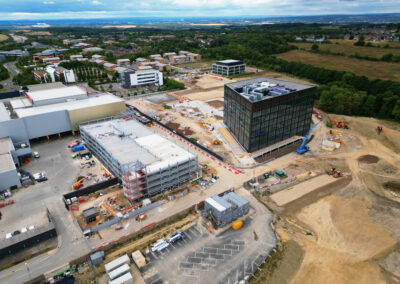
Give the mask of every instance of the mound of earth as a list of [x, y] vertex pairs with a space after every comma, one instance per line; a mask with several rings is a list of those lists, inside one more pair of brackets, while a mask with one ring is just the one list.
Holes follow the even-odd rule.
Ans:
[[380, 159], [376, 156], [372, 155], [363, 155], [358, 158], [358, 161], [362, 163], [373, 164], [378, 162], [379, 160]]

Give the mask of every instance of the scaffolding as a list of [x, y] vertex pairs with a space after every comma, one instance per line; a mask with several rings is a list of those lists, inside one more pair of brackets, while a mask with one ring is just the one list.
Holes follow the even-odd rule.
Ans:
[[193, 154], [171, 141], [157, 134], [136, 120], [126, 116], [123, 116], [118, 118], [106, 119], [80, 125], [81, 136], [86, 145], [103, 163], [108, 170], [121, 180], [124, 190], [124, 195], [128, 200], [133, 201], [153, 196], [171, 189], [191, 180], [195, 172], [198, 175], [201, 170], [198, 164], [197, 155]]

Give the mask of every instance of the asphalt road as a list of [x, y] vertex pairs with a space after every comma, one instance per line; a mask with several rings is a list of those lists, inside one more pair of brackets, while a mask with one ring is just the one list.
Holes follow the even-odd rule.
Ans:
[[9, 91], [17, 90], [15, 86], [12, 86], [12, 77], [17, 76], [20, 71], [16, 68], [15, 63], [16, 62], [9, 62], [4, 64], [5, 68], [12, 74], [11, 78], [8, 79], [4, 81], [0, 82], [3, 86], [5, 88]]
[[6, 270], [0, 272], [0, 283], [14, 284], [21, 283], [66, 264], [70, 261], [90, 251], [90, 250], [77, 226], [73, 222], [72, 218], [65, 208], [64, 204], [61, 200], [61, 195], [66, 192], [70, 192], [69, 183], [79, 173], [79, 168], [73, 164], [75, 160], [71, 160], [71, 153], [66, 146], [73, 137], [68, 137], [64, 139], [54, 139], [49, 143], [43, 141], [32, 146], [32, 151], [38, 151], [41, 155], [41, 159], [33, 160], [27, 165], [23, 166], [25, 170], [33, 173], [42, 171], [46, 171], [49, 180], [43, 183], [39, 183], [29, 187], [21, 189], [11, 197], [15, 200], [15, 204], [2, 209], [3, 217], [2, 222], [11, 222], [15, 218], [23, 218], [28, 219], [31, 212], [37, 212], [37, 210], [43, 210], [46, 205], [53, 217], [59, 238], [58, 248], [52, 253], [46, 253], [27, 261], [28, 271], [25, 263], [21, 263]]

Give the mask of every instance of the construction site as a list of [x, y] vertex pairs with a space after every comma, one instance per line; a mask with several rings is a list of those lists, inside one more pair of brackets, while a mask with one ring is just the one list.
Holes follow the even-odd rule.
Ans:
[[[42, 189], [35, 185], [29, 188], [54, 197], [45, 202], [54, 212], [62, 193], [68, 212], [54, 214], [62, 232], [63, 223], [71, 224], [67, 230], [74, 230], [75, 250], [63, 261], [80, 269], [72, 273], [78, 283], [88, 283], [95, 278], [101, 283], [106, 283], [116, 276], [107, 272], [104, 265], [127, 254], [134, 261], [128, 263], [130, 274], [136, 283], [235, 283], [243, 280], [250, 283], [355, 283], [399, 283], [400, 193], [398, 176], [400, 160], [400, 125], [368, 118], [342, 116], [327, 114], [315, 108], [310, 110], [311, 123], [303, 134], [280, 142], [286, 145], [292, 142], [288, 151], [265, 158], [264, 153], [275, 150], [269, 146], [253, 152], [247, 151], [224, 124], [224, 84], [236, 81], [208, 75], [190, 81], [191, 89], [139, 97], [126, 101], [126, 109], [118, 116], [80, 123], [80, 136], [46, 143], [34, 143], [31, 150], [42, 152], [46, 149], [51, 156], [42, 161], [37, 160], [23, 166], [27, 171], [46, 170], [50, 178]], [[87, 259], [96, 252], [103, 252], [100, 263], [92, 265]], [[22, 189], [12, 197], [17, 203], [22, 202], [28, 191]], [[8, 216], [18, 213], [13, 204], [1, 211]], [[288, 80], [284, 75], [266, 72], [261, 75]], [[6, 271], [0, 273], [0, 281], [8, 281], [12, 276]], [[57, 169], [61, 164], [68, 169], [68, 177]], [[84, 144], [84, 149], [76, 152], [67, 146], [69, 142], [73, 148]], [[61, 190], [60, 179], [71, 181]], [[135, 260], [137, 255], [142, 256], [140, 265]], [[57, 153], [57, 147], [63, 147], [61, 154]], [[14, 269], [24, 269], [22, 264]]]

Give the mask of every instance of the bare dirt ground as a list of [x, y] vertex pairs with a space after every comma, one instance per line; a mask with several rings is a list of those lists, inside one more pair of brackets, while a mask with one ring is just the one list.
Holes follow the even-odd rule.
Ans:
[[[343, 183], [335, 183], [334, 187], [324, 186], [280, 208], [273, 208], [278, 215], [276, 229], [283, 243], [294, 241], [305, 251], [301, 252], [291, 246], [283, 246], [283, 255], [287, 254], [298, 259], [303, 258], [299, 267], [287, 267], [283, 264], [284, 256], [277, 267], [263, 283], [400, 283], [400, 271], [399, 267], [400, 253], [399, 245], [400, 241], [400, 179], [397, 174], [400, 166], [400, 125], [368, 118], [353, 118], [330, 115], [331, 119], [338, 118], [349, 122], [351, 129], [346, 131], [346, 136], [353, 136], [357, 148], [346, 146], [335, 152], [324, 152], [317, 150], [318, 143], [313, 140], [314, 153], [306, 154], [295, 162], [297, 166], [306, 170], [323, 173], [332, 167], [339, 169], [349, 177], [342, 178]], [[385, 131], [378, 135], [375, 128], [381, 124]], [[324, 126], [316, 132], [320, 135], [329, 130]], [[273, 207], [271, 202], [267, 202], [268, 206]]]

